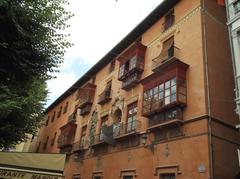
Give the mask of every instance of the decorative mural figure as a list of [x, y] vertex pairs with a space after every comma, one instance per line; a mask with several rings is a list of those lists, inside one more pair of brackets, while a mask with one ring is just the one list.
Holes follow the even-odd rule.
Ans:
[[89, 143], [91, 147], [94, 143], [95, 137], [95, 135], [96, 128], [98, 117], [98, 113], [95, 111], [94, 111], [91, 118], [90, 125], [89, 139], [90, 139]]

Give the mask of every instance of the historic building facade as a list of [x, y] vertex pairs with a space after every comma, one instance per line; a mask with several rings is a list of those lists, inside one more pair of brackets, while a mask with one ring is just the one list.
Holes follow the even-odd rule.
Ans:
[[67, 157], [65, 169], [65, 175], [67, 179], [118, 179], [176, 179], [233, 179], [239, 171], [237, 156], [237, 149], [240, 144], [238, 133], [235, 127], [237, 123], [237, 116], [234, 112], [234, 77], [232, 68], [230, 48], [225, 45], [229, 43], [226, 22], [225, 7], [219, 5], [217, 0], [165, 0], [147, 17], [95, 65], [52, 104], [46, 109], [46, 116], [45, 125], [40, 129], [38, 137], [30, 149], [37, 152], [66, 153]]

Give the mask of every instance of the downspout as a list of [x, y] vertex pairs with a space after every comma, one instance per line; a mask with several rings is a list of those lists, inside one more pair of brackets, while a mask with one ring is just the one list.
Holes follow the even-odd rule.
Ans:
[[211, 122], [212, 124], [211, 115], [211, 105], [210, 92], [209, 75], [208, 68], [208, 64], [207, 45], [207, 36], [206, 29], [205, 10], [205, 0], [201, 0], [201, 13], [203, 36], [203, 56], [205, 71], [204, 69], [205, 74], [206, 86], [207, 99], [207, 103], [208, 123], [208, 135], [209, 141], [208, 139], [209, 147], [209, 156], [210, 174], [210, 179], [214, 179], [214, 175], [213, 158], [213, 152], [212, 135], [212, 131]]

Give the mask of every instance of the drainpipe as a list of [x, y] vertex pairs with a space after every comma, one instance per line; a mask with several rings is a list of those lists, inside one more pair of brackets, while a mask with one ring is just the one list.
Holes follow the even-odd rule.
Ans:
[[214, 175], [213, 158], [213, 152], [212, 135], [212, 131], [211, 122], [212, 124], [211, 115], [211, 108], [210, 91], [209, 77], [208, 68], [208, 63], [207, 46], [207, 37], [206, 28], [205, 11], [205, 0], [201, 0], [201, 13], [203, 36], [203, 53], [204, 57], [203, 57], [205, 69], [205, 76], [206, 84], [207, 99], [208, 107], [207, 105], [208, 121], [208, 135], [209, 141], [208, 139], [209, 145], [209, 153], [210, 175], [210, 179], [214, 179]]

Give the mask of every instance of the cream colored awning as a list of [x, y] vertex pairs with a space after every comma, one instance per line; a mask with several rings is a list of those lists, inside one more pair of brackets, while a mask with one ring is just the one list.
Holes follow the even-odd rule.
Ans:
[[58, 179], [63, 178], [63, 173], [65, 162], [65, 158], [66, 158], [65, 154], [46, 154], [32, 153], [4, 152], [0, 152], [0, 178], [9, 179], [15, 179], [19, 178], [28, 179]]

